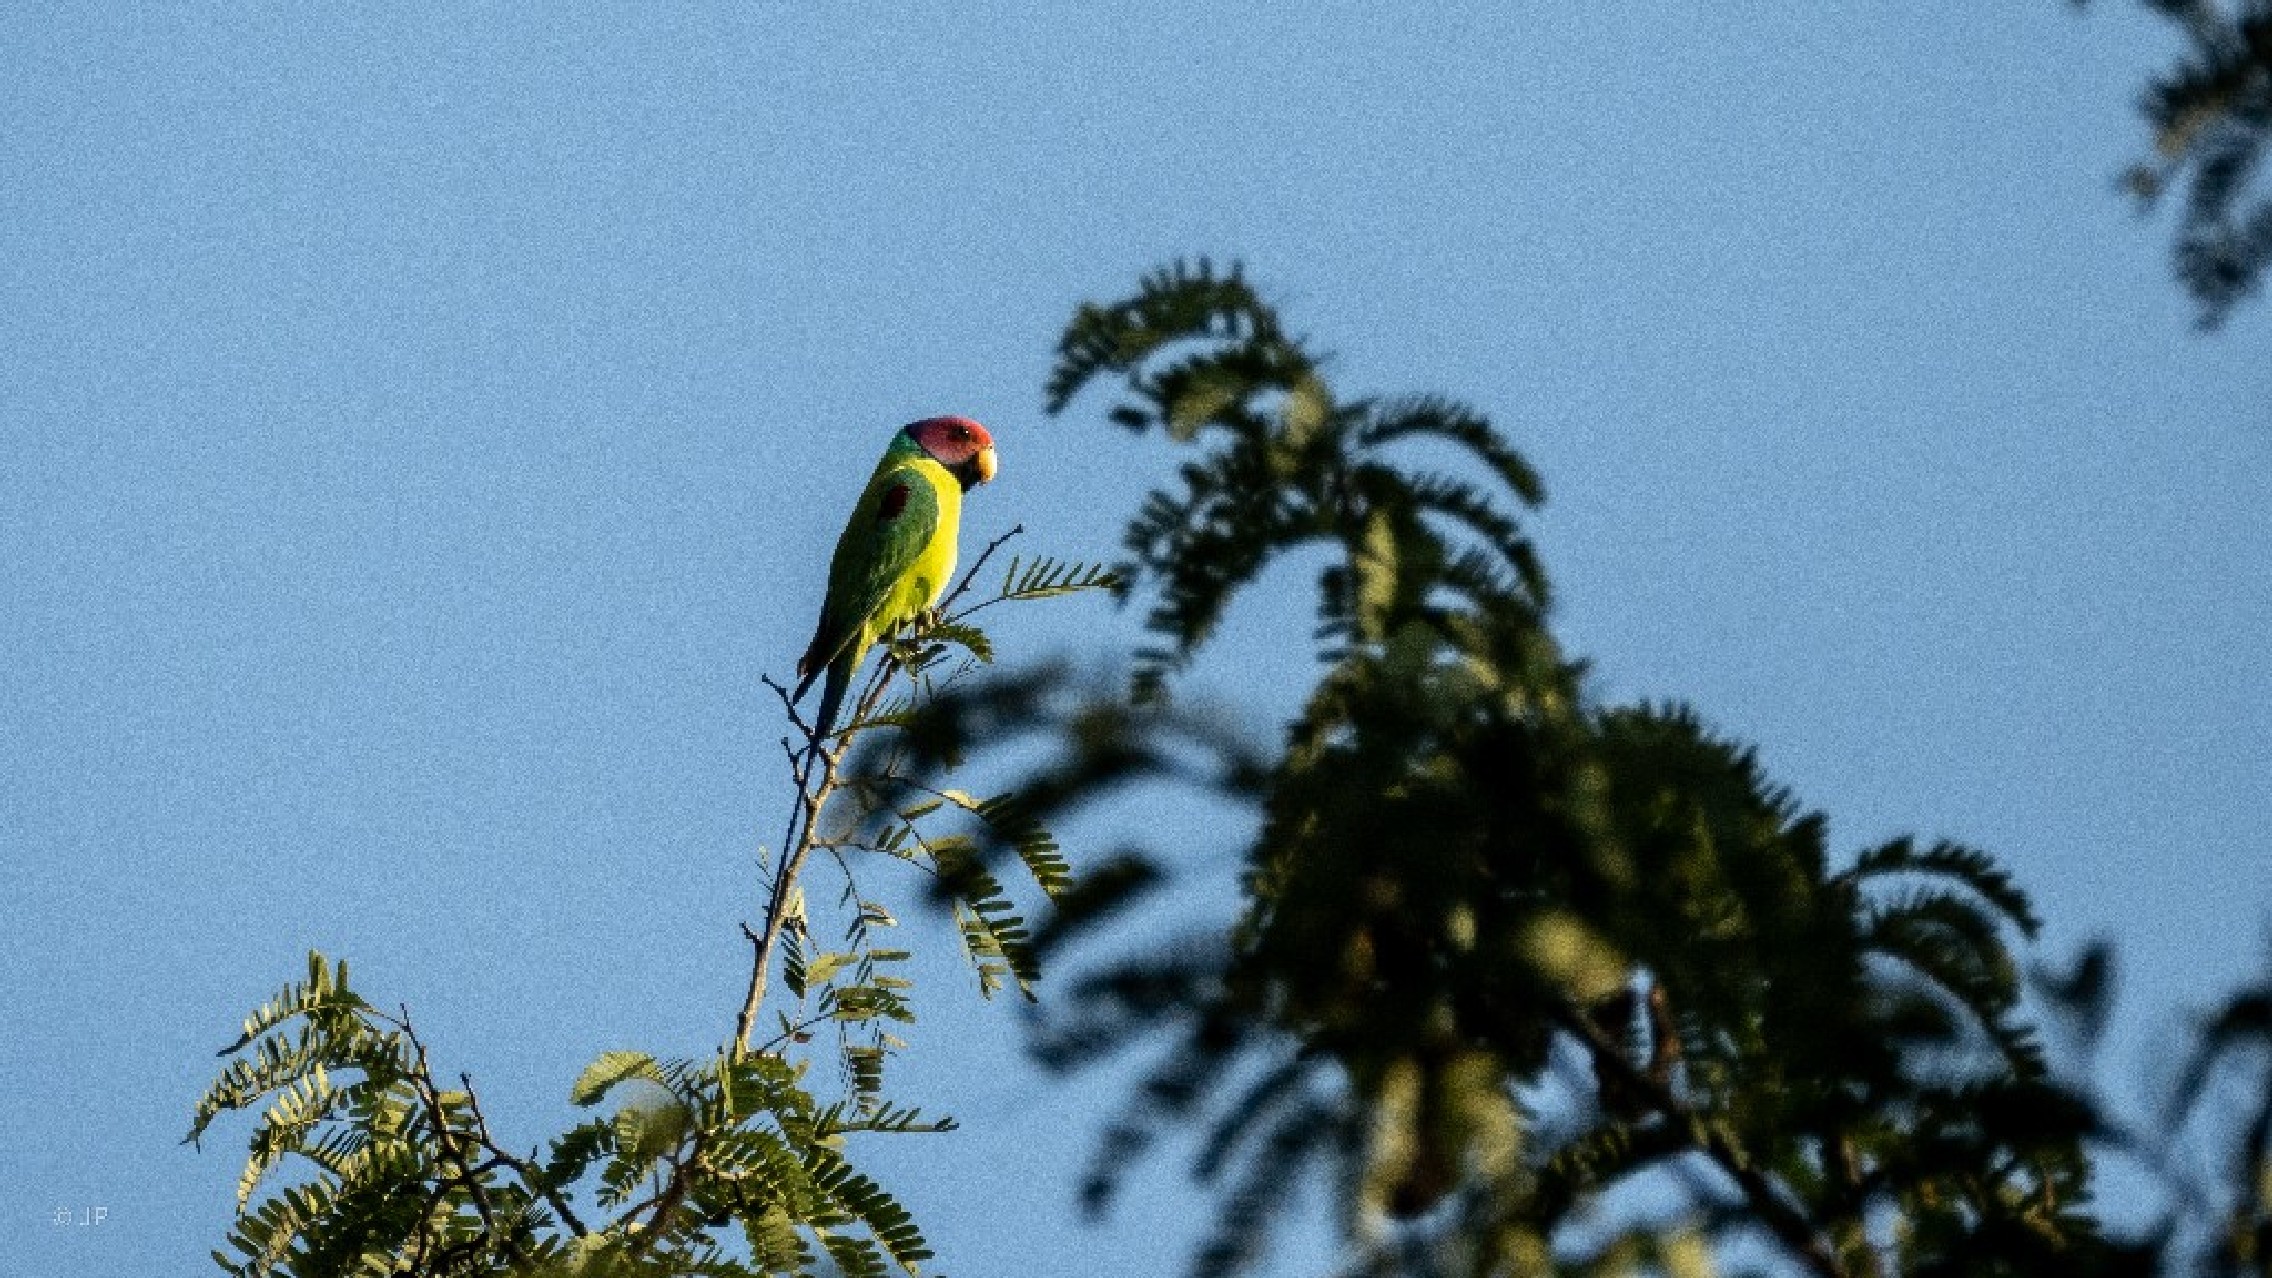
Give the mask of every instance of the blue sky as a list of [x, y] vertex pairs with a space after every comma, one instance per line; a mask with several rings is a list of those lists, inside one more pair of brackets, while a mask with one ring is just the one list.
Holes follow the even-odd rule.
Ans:
[[[2173, 42], [2125, 6], [1891, 4], [1230, 7], [1169, 2], [1143, 8], [940, 5], [471, 6], [401, 18], [328, 9], [17, 5], [0, 24], [0, 646], [0, 850], [10, 882], [0, 923], [0, 1236], [25, 1273], [193, 1272], [222, 1234], [241, 1128], [195, 1152], [175, 1145], [217, 1048], [313, 945], [347, 957], [529, 1143], [561, 1120], [574, 1072], [607, 1047], [699, 1053], [731, 1023], [756, 846], [777, 836], [780, 721], [756, 676], [785, 674], [808, 631], [836, 526], [892, 428], [918, 415], [963, 411], [995, 428], [1004, 473], [967, 511], [972, 540], [1023, 521], [1030, 551], [1100, 559], [1170, 452], [1110, 430], [1092, 402], [1056, 421], [1038, 413], [1052, 341], [1071, 309], [1179, 253], [1234, 258], [1325, 348], [1342, 393], [1442, 390], [1485, 409], [1545, 473], [1552, 499], [1535, 527], [1561, 595], [1560, 626], [1606, 698], [1685, 697], [1831, 818], [1843, 849], [1909, 830], [1991, 849], [2039, 896], [2052, 958], [2097, 935], [2120, 941], [2127, 1012], [2114, 1077], [2147, 1078], [2178, 1007], [2211, 999], [2265, 952], [2272, 818], [2272, 575], [2263, 570], [2272, 485], [2272, 317], [2258, 304], [2206, 339], [2167, 272], [2167, 218], [2141, 218], [2113, 183], [2145, 143], [2131, 103]], [[954, 1273], [1177, 1272], [1194, 1205], [1164, 1163], [1102, 1231], [1057, 1223], [1112, 1089], [1045, 1082], [1016, 1063], [1015, 1016], [935, 991], [908, 1086], [967, 1127], [887, 1163]], [[1197, 679], [1267, 727], [1296, 688], [1291, 576], [1237, 618]], [[1017, 657], [1127, 637], [1129, 620], [1085, 600], [1001, 620], [996, 642]]]

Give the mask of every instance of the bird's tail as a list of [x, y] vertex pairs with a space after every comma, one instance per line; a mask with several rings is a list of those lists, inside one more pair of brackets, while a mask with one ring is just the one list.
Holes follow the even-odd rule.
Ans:
[[[813, 731], [816, 742], [824, 742], [834, 725], [852, 674], [850, 662], [840, 660], [827, 665], [821, 698], [813, 723]], [[807, 676], [805, 684], [800, 686], [799, 695], [809, 685], [811, 676]]]
[[841, 644], [832, 644], [828, 616], [824, 609], [808, 648], [797, 664], [797, 672], [801, 677], [791, 697], [792, 703], [801, 701], [815, 679], [826, 673], [821, 702], [814, 723], [814, 736], [816, 741], [825, 737], [836, 717], [851, 671], [838, 669], [840, 662], [831, 659], [831, 649]]

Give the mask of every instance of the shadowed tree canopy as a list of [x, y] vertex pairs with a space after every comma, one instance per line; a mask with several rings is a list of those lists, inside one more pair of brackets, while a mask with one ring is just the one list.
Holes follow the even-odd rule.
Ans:
[[[1255, 811], [1259, 833], [1243, 848], [1245, 909], [1228, 931], [1196, 930], [1090, 971], [1038, 1021], [1036, 1055], [1062, 1070], [1128, 1051], [1149, 1059], [1143, 1080], [1103, 1137], [1083, 1199], [1105, 1207], [1132, 1156], [1180, 1132], [1220, 1208], [1192, 1272], [1227, 1276], [1257, 1269], [1285, 1212], [1311, 1186], [1335, 1204], [1352, 1274], [1624, 1273], [1635, 1262], [1709, 1273], [1723, 1240], [1769, 1238], [1788, 1263], [1824, 1275], [2149, 1273], [2164, 1243], [2110, 1241], [2090, 1212], [2091, 1148], [2106, 1136], [2090, 1101], [2055, 1082], [2037, 1032], [2022, 1015], [2018, 945], [2038, 927], [2026, 894], [1982, 851], [1902, 839], [1840, 853], [1823, 818], [1771, 782], [1753, 752], [1678, 705], [1597, 705], [1549, 627], [1549, 585], [1522, 523], [1543, 496], [1538, 477], [1481, 414], [1443, 398], [1343, 398], [1241, 274], [1200, 263], [1157, 272], [1124, 301], [1083, 307], [1064, 333], [1048, 405], [1061, 413], [1091, 389], [1118, 388], [1104, 416], [1130, 431], [1161, 434], [1190, 456], [1128, 524], [1120, 589], [1147, 612], [1130, 685], [1077, 688], [1051, 669], [943, 696], [910, 734], [923, 759], [1042, 744], [1048, 755], [1017, 789], [1047, 818], [1110, 801], [1130, 785], [1198, 786]], [[1243, 590], [1294, 551], [1316, 551], [1314, 684], [1274, 747], [1255, 747], [1177, 689]], [[1041, 936], [1053, 946], [1167, 878], [1139, 851], [1115, 859], [1064, 894]], [[2241, 1264], [2261, 1206], [2210, 1245], [2191, 1235], [2181, 1253]], [[1629, 1229], [1581, 1225], [1590, 1204], [1620, 1193], [1654, 1208]]]
[[2175, 254], [2177, 275], [2199, 303], [2202, 325], [2214, 328], [2237, 303], [2253, 294], [2272, 255], [2272, 196], [2264, 185], [2262, 167], [2267, 143], [2272, 140], [2272, 3], [2267, 0], [2142, 0], [2181, 31], [2188, 47], [2175, 65], [2155, 78], [2142, 96], [2141, 108], [2153, 132], [2154, 157], [2132, 168], [2127, 178], [2132, 190], [2150, 204], [2174, 188], [2183, 187], [2183, 205]]

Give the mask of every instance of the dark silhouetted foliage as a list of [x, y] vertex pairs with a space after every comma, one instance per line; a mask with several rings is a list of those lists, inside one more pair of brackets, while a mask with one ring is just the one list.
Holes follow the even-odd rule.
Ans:
[[2143, 0], [2145, 6], [2173, 23], [2188, 45], [2176, 64], [2153, 80], [2142, 97], [2141, 109], [2153, 131], [2154, 157], [2130, 170], [2130, 188], [2149, 203], [2182, 184], [2184, 204], [2175, 252], [2176, 273], [2199, 303], [2202, 325], [2214, 328], [2238, 302], [2254, 293], [2272, 256], [2272, 195], [2264, 187], [2262, 168], [2267, 143], [2272, 141], [2272, 3], [2267, 0]]
[[[1711, 1271], [1718, 1241], [1766, 1235], [1788, 1261], [1823, 1275], [2148, 1273], [2153, 1248], [2106, 1239], [2089, 1212], [2090, 1150], [2105, 1134], [2093, 1104], [2056, 1082], [2022, 1006], [2017, 946], [2038, 926], [2025, 893], [1983, 852], [1904, 839], [1836, 855], [1824, 819], [1770, 782], [1754, 755], [1679, 705], [1599, 706], [1548, 627], [1548, 583], [1521, 522], [1542, 495], [1532, 470], [1478, 413], [1440, 398], [1341, 399], [1241, 273], [1200, 263], [1156, 272], [1126, 301], [1082, 308], [1065, 333], [1048, 403], [1061, 412], [1100, 380], [1119, 384], [1108, 420], [1193, 451], [1129, 524], [1122, 589], [1148, 609], [1132, 687], [1074, 687], [1059, 670], [949, 692], [910, 731], [916, 766], [1017, 743], [1056, 743], [1023, 786], [1053, 818], [1147, 783], [1199, 787], [1255, 811], [1258, 832], [1244, 851], [1245, 910], [1227, 931], [1198, 929], [1091, 971], [1042, 1013], [1034, 1051], [1054, 1069], [1138, 1051], [1150, 1067], [1102, 1139], [1082, 1200], [1105, 1207], [1133, 1156], [1172, 1136], [1193, 1142], [1195, 1177], [1215, 1190], [1219, 1210], [1192, 1271], [1228, 1275], [1255, 1270], [1304, 1185], [1335, 1203], [1353, 1274], [1483, 1274], [1616, 1271], [1648, 1259], [1679, 1273]], [[1258, 748], [1176, 694], [1176, 685], [1240, 594], [1290, 552], [1318, 550], [1315, 681], [1275, 749]], [[1068, 935], [1120, 894], [1163, 877], [1135, 850], [1066, 891], [1080, 910], [1043, 928]], [[1647, 1223], [1608, 1238], [1575, 1223], [1603, 1196], [1638, 1192], [1667, 1206]]]

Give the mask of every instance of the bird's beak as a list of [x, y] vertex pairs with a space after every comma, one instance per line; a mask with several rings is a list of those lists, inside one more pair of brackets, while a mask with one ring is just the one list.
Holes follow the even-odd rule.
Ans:
[[978, 483], [983, 484], [991, 481], [997, 473], [997, 463], [995, 451], [991, 446], [979, 450], [974, 459]]

